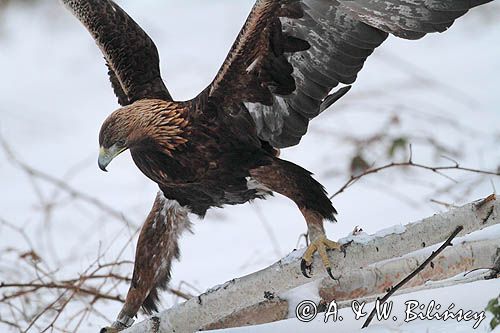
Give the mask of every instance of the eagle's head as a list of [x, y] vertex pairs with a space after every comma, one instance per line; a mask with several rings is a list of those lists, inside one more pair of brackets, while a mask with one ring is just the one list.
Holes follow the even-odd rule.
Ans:
[[122, 152], [130, 148], [129, 137], [132, 131], [131, 118], [134, 116], [131, 114], [127, 114], [127, 108], [120, 108], [111, 114], [103, 123], [99, 135], [99, 143], [100, 147], [98, 161], [99, 168], [104, 171], [107, 171], [106, 168], [111, 161]]
[[176, 103], [163, 101], [164, 100], [145, 99], [137, 101], [130, 105], [120, 108], [109, 115], [102, 125], [99, 135], [99, 142], [100, 148], [98, 162], [99, 168], [104, 171], [110, 162], [121, 153], [128, 149], [139, 149], [143, 150], [160, 149], [162, 152], [170, 155], [172, 150], [178, 145], [186, 142], [182, 135], [188, 122], [184, 117], [184, 109], [179, 107]]

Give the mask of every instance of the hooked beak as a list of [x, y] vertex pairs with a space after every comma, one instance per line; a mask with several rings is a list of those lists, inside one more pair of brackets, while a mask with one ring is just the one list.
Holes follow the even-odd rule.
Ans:
[[126, 150], [128, 148], [124, 147], [119, 147], [115, 144], [109, 148], [100, 147], [98, 161], [98, 165], [101, 170], [107, 172], [106, 168], [112, 160], [122, 152]]

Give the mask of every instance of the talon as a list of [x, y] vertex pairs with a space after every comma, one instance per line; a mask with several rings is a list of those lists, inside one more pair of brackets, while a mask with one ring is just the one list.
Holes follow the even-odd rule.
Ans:
[[327, 267], [326, 270], [328, 274], [333, 280], [337, 281], [338, 279], [333, 276], [332, 272], [331, 267]]
[[348, 242], [341, 245], [340, 248], [340, 250], [343, 254], [345, 259], [346, 255], [346, 251], [347, 247], [349, 247], [353, 242], [352, 240]]
[[304, 253], [301, 263], [301, 270], [304, 276], [308, 278], [311, 277], [307, 274], [307, 270], [311, 272], [313, 257], [314, 253], [317, 251], [321, 259], [324, 267], [330, 277], [334, 280], [338, 280], [333, 276], [332, 271], [327, 252], [328, 249], [333, 250], [339, 250], [345, 253], [345, 248], [338, 243], [330, 240], [329, 241], [324, 234], [311, 241], [311, 242]]
[[303, 275], [307, 278], [311, 278], [312, 277], [308, 275], [307, 271], [311, 272], [311, 265], [308, 265], [305, 259], [302, 259], [301, 262], [301, 270]]
[[119, 330], [115, 328], [111, 327], [105, 327], [100, 330], [100, 333], [114, 333], [119, 332]]

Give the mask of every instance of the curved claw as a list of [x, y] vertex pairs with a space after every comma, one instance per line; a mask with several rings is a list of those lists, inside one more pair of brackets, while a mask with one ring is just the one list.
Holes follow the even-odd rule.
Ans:
[[346, 255], [346, 248], [350, 246], [353, 242], [352, 240], [348, 242], [341, 245], [340, 251], [343, 253], [345, 259]]
[[308, 275], [307, 271], [311, 272], [311, 265], [307, 265], [307, 263], [305, 259], [302, 259], [301, 262], [301, 270], [303, 275], [307, 278], [311, 278], [312, 277]]
[[334, 277], [332, 271], [331, 267], [327, 267], [326, 270], [328, 274], [333, 280], [338, 281], [338, 279]]

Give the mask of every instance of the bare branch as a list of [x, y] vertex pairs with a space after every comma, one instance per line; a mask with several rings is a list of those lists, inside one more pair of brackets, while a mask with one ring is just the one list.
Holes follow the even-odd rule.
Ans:
[[21, 161], [13, 152], [6, 140], [0, 135], [0, 143], [7, 157], [12, 163], [16, 165], [29, 176], [49, 183], [57, 187], [66, 192], [74, 198], [79, 199], [92, 205], [105, 212], [111, 216], [123, 222], [127, 225], [135, 225], [130, 221], [119, 211], [99, 200], [93, 197], [75, 189], [62, 180], [37, 169]]
[[[433, 251], [431, 255], [416, 269], [395, 286], [391, 287], [384, 297], [378, 299], [381, 304], [385, 303], [395, 292], [406, 284], [420, 272], [435, 258], [447, 247], [452, 245], [451, 243], [453, 239], [457, 236], [459, 232], [463, 230], [463, 226], [458, 226], [443, 244], [435, 251]], [[368, 327], [376, 313], [376, 307], [375, 306], [362, 326], [362, 328]]]
[[374, 167], [370, 168], [359, 174], [351, 176], [349, 180], [342, 186], [334, 194], [330, 196], [330, 200], [343, 192], [348, 188], [357, 182], [364, 177], [368, 175], [377, 173], [381, 171], [393, 168], [408, 167], [427, 170], [438, 174], [454, 181], [455, 181], [441, 171], [453, 170], [457, 170], [480, 174], [498, 176], [500, 175], [500, 171], [491, 171], [472, 168], [463, 167], [457, 164], [452, 165], [448, 166], [431, 166], [413, 162], [411, 159], [409, 161], [403, 162], [392, 162], [382, 166], [378, 167]]

